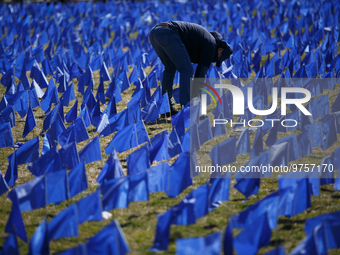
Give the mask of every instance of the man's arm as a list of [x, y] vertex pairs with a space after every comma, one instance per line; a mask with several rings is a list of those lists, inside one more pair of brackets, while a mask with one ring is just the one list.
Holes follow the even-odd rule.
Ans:
[[210, 44], [206, 43], [201, 54], [200, 58], [195, 74], [194, 78], [204, 78], [208, 70], [216, 52], [215, 53], [216, 49]]

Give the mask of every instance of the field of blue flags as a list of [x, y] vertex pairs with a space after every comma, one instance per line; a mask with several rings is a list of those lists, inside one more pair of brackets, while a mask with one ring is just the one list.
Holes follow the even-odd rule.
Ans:
[[[119, 1], [91, 2], [0, 4], [0, 216], [0, 254], [125, 254], [131, 252], [139, 255], [161, 250], [166, 254], [294, 254], [338, 254], [340, 247], [340, 144], [338, 135], [340, 131], [340, 25], [339, 21], [340, 3], [334, 0], [316, 1], [187, 1]], [[244, 114], [233, 118], [234, 102], [230, 91], [223, 90], [212, 111], [214, 98], [207, 97], [209, 115], [221, 120], [234, 120], [236, 125], [213, 125], [209, 118], [200, 118], [200, 105], [195, 98], [177, 114], [166, 119], [158, 117], [171, 111], [167, 94], [162, 95], [160, 86], [164, 67], [148, 40], [149, 31], [155, 24], [168, 20], [179, 20], [198, 23], [210, 31], [217, 30], [233, 49], [233, 55], [218, 68], [211, 64], [206, 77], [217, 80], [227, 78], [247, 96], [252, 91], [252, 102], [244, 105]], [[272, 108], [274, 95], [280, 101], [285, 88], [306, 88], [311, 94], [311, 100], [303, 105], [312, 114], [308, 116], [293, 104], [288, 105], [287, 115], [282, 115], [281, 108], [260, 119], [265, 124], [241, 125], [259, 117], [251, 109], [264, 110]], [[237, 171], [225, 172], [197, 173], [201, 165], [220, 166], [232, 165]], [[290, 168], [287, 172], [278, 176], [269, 171], [269, 166]], [[300, 93], [286, 93], [287, 99], [300, 99]], [[241, 172], [241, 166], [263, 170], [253, 172]], [[177, 85], [173, 92], [174, 101], [179, 102], [179, 90]], [[296, 122], [295, 126], [279, 125], [289, 120]], [[178, 84], [180, 74], [176, 73], [174, 84]]]

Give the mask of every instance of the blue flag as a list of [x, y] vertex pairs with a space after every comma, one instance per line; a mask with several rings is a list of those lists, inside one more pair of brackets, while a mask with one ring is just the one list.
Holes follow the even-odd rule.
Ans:
[[75, 120], [74, 127], [74, 131], [77, 144], [78, 143], [85, 140], [89, 139], [89, 135], [84, 122], [83, 118], [81, 116], [79, 119], [79, 117]]
[[238, 254], [246, 254], [253, 255], [257, 254], [257, 251], [262, 247], [270, 244], [271, 230], [269, 226], [267, 217], [267, 213], [264, 213], [258, 218], [256, 223], [246, 225], [244, 230], [234, 239], [234, 245], [236, 250]]
[[68, 177], [69, 185], [69, 189], [70, 197], [73, 197], [84, 190], [86, 190], [88, 188], [88, 184], [86, 172], [85, 162], [82, 159], [79, 164], [73, 169], [69, 172]]
[[247, 128], [248, 129], [244, 129], [239, 136], [237, 141], [236, 144], [237, 151], [236, 154], [242, 154], [249, 153], [250, 151], [250, 142], [249, 133], [249, 129]]
[[304, 129], [305, 130], [309, 130], [311, 138], [310, 137], [313, 149], [315, 147], [321, 146], [323, 145], [323, 141], [321, 133], [321, 122], [317, 122], [305, 126]]
[[[236, 137], [234, 136], [227, 139], [225, 140], [221, 143], [213, 147], [210, 153], [209, 152], [209, 156], [212, 162], [212, 165], [216, 167], [219, 166], [221, 167], [227, 164], [234, 162], [236, 159]], [[216, 170], [216, 174], [218, 174], [217, 172]]]
[[168, 162], [165, 162], [150, 168], [147, 172], [148, 178], [148, 187], [149, 193], [152, 193], [164, 191], [165, 192], [168, 185], [169, 166]]
[[0, 251], [0, 255], [6, 255], [8, 254], [17, 255], [21, 254], [19, 252], [19, 248], [16, 236], [15, 234], [10, 234], [6, 239], [4, 243], [3, 244], [2, 248]]
[[71, 122], [75, 121], [75, 120], [77, 117], [78, 101], [78, 97], [75, 103], [70, 110], [66, 113], [65, 118], [66, 122], [70, 123]]
[[150, 160], [151, 164], [154, 161], [160, 161], [165, 160], [169, 158], [168, 153], [168, 134], [167, 129], [166, 131], [162, 131], [162, 132], [157, 134], [153, 137], [150, 140], [151, 144], [151, 148], [149, 148]]
[[39, 225], [36, 229], [30, 241], [29, 248], [29, 255], [40, 254], [49, 254], [49, 245], [48, 232], [47, 221], [45, 217], [44, 219]]
[[18, 177], [18, 171], [17, 154], [15, 150], [8, 158], [9, 163], [5, 176], [5, 180], [9, 186], [14, 186], [16, 181]]
[[328, 114], [330, 115], [327, 115], [320, 120], [321, 126], [321, 131], [323, 139], [322, 151], [323, 150], [325, 150], [330, 147], [333, 143], [337, 141], [337, 133], [335, 121], [335, 118], [333, 114]]
[[298, 135], [297, 138], [299, 153], [299, 155], [301, 158], [312, 153], [312, 142], [310, 138], [311, 137], [309, 129], [308, 131], [303, 132]]
[[148, 144], [146, 144], [130, 154], [126, 159], [127, 163], [127, 174], [130, 175], [134, 175], [139, 173], [144, 172], [151, 166], [149, 153]]
[[54, 172], [58, 171], [62, 169], [61, 162], [61, 160], [59, 156], [59, 152], [57, 150], [57, 146], [53, 147], [30, 165], [27, 165], [28, 170], [35, 176], [40, 176], [45, 174], [46, 173]]
[[115, 178], [119, 178], [125, 175], [124, 174], [121, 164], [117, 155], [116, 150], [115, 152], [114, 148], [112, 153], [107, 160], [98, 176], [96, 181], [101, 184], [106, 180], [114, 179]]
[[190, 154], [187, 152], [183, 152], [185, 153], [181, 153], [174, 163], [171, 165], [170, 170], [170, 174], [169, 178], [170, 178], [167, 188], [166, 193], [169, 197], [174, 197], [178, 196], [181, 192], [189, 186], [192, 185], [192, 179], [190, 176]]
[[225, 232], [223, 241], [223, 245], [224, 249], [223, 248], [224, 254], [225, 255], [233, 255], [233, 241], [232, 224], [230, 221], [227, 225]]
[[183, 148], [182, 148], [180, 139], [179, 138], [175, 129], [173, 128], [171, 132], [168, 135], [167, 145], [169, 157], [171, 158], [183, 152]]
[[76, 143], [74, 141], [66, 145], [59, 150], [59, 155], [61, 160], [61, 164], [62, 168], [67, 169], [72, 169], [79, 164], [79, 158], [77, 150]]
[[216, 255], [220, 254], [221, 248], [221, 232], [216, 232], [204, 237], [200, 237], [181, 239], [177, 239], [176, 242], [176, 254], [181, 255], [188, 255], [207, 254]]
[[9, 123], [5, 123], [0, 125], [0, 148], [7, 147], [12, 147], [14, 146], [13, 141], [12, 133], [11, 131], [11, 127]]
[[79, 217], [78, 222], [78, 224], [81, 224], [86, 221], [101, 221], [103, 220], [102, 215], [102, 206], [100, 194], [99, 190], [97, 190], [97, 191], [93, 193], [88, 195], [77, 202], [78, 212]]
[[85, 164], [86, 164], [97, 161], [102, 159], [101, 155], [101, 151], [100, 147], [99, 138], [97, 135], [96, 137], [89, 141], [79, 153], [79, 159], [81, 160], [85, 159]]
[[[213, 137], [219, 136], [220, 135], [227, 134], [227, 132], [225, 124], [219, 124], [211, 126], [211, 129]], [[222, 119], [222, 114], [220, 114], [218, 118], [218, 119]]]
[[277, 225], [278, 211], [279, 202], [281, 201], [281, 195], [282, 193], [277, 191], [277, 192], [272, 193], [256, 203], [248, 207], [241, 212], [237, 214], [232, 216], [231, 220], [233, 228], [237, 228], [244, 229], [248, 225], [255, 224], [262, 215], [267, 214], [270, 229], [276, 229]]
[[70, 249], [66, 250], [59, 254], [64, 255], [87, 255], [87, 251], [86, 244], [81, 244], [81, 245], [74, 247]]
[[130, 176], [129, 184], [128, 199], [128, 203], [132, 202], [143, 201], [148, 201], [149, 199], [148, 180], [148, 176], [147, 172], [146, 172], [139, 174]]
[[5, 232], [14, 234], [20, 237], [23, 241], [27, 243], [27, 241], [28, 241], [25, 227], [20, 210], [17, 195], [14, 193], [10, 198], [12, 201], [12, 206], [10, 215], [5, 227]]
[[24, 129], [23, 134], [23, 138], [25, 138], [29, 132], [31, 132], [36, 125], [37, 125], [36, 122], [31, 106], [30, 104], [27, 112], [27, 115]]
[[5, 192], [9, 190], [9, 188], [6, 181], [5, 180], [0, 170], [0, 196], [5, 193]]
[[221, 178], [216, 178], [210, 179], [209, 196], [209, 208], [210, 210], [214, 209], [218, 206], [220, 202], [229, 200], [229, 199], [230, 177], [227, 178], [228, 175], [224, 176], [221, 176]]
[[314, 229], [313, 233], [310, 234], [301, 241], [293, 250], [290, 254], [292, 255], [309, 254], [313, 255], [322, 254], [327, 254], [327, 240], [325, 239], [325, 235], [324, 224], [320, 224]]
[[[288, 162], [290, 162], [294, 160], [299, 159], [300, 157], [298, 149], [297, 138], [295, 133], [284, 137], [277, 141], [274, 145], [279, 145], [283, 143], [288, 142], [289, 150], [287, 147], [288, 157]], [[271, 157], [272, 159], [272, 156]]]
[[157, 220], [158, 220], [156, 228], [156, 232], [153, 246], [148, 250], [155, 251], [160, 251], [167, 250], [169, 242], [170, 231], [170, 227], [172, 218], [172, 210], [169, 210], [165, 212], [165, 213], [157, 215]]
[[113, 179], [110, 180], [105, 182], [100, 186], [100, 190], [103, 197], [102, 198], [103, 210], [107, 211], [118, 208], [127, 208], [128, 204], [129, 177], [122, 177], [121, 178]]
[[78, 213], [76, 204], [72, 204], [60, 212], [47, 224], [48, 234], [48, 241], [59, 238], [71, 237], [75, 237], [79, 236], [78, 223]]
[[29, 211], [46, 206], [47, 202], [47, 200], [45, 190], [45, 176], [40, 176], [26, 183], [16, 187], [10, 192], [7, 195], [13, 202], [16, 197], [18, 198], [20, 210], [21, 212], [25, 211]]
[[212, 139], [212, 135], [210, 125], [209, 118], [206, 118], [198, 124], [198, 128], [200, 144], [202, 145], [203, 144], [207, 141], [211, 140]]
[[263, 150], [263, 142], [262, 131], [262, 127], [258, 127], [260, 128], [257, 128], [257, 132], [254, 141], [253, 146], [251, 150], [250, 155], [252, 157], [259, 155]]
[[336, 233], [333, 233], [331, 225], [338, 226], [339, 228], [340, 222], [340, 211], [329, 213], [320, 215], [309, 219], [307, 219], [304, 229], [307, 236], [313, 233], [314, 229], [319, 225], [324, 223], [326, 227], [325, 230], [327, 238], [328, 249], [340, 248], [340, 240], [337, 235], [333, 235]]
[[146, 123], [152, 122], [159, 118], [159, 113], [156, 100], [155, 99], [151, 99], [146, 105], [143, 109], [141, 113], [141, 116]]
[[339, 92], [332, 106], [331, 105], [331, 110], [334, 114], [334, 112], [340, 111], [340, 90]]
[[67, 178], [67, 171], [65, 170], [61, 170], [56, 172], [55, 172], [45, 175], [46, 177], [46, 194], [47, 204], [56, 203], [57, 203], [61, 202], [70, 198], [69, 189], [69, 184]]
[[105, 149], [106, 156], [112, 153], [113, 152], [113, 148], [118, 152], [122, 152], [134, 147], [137, 143], [136, 139], [137, 139], [135, 131], [135, 125], [133, 124], [127, 126], [121, 130], [116, 133], [112, 140]]
[[86, 246], [87, 248], [87, 254], [114, 254], [123, 255], [130, 252], [129, 246], [122, 230], [117, 220], [113, 220], [110, 224], [106, 226], [94, 236], [88, 239]]
[[67, 89], [63, 95], [62, 100], [63, 98], [63, 106], [69, 106], [69, 101], [70, 101], [75, 99], [75, 95], [74, 90], [73, 81], [67, 88]]

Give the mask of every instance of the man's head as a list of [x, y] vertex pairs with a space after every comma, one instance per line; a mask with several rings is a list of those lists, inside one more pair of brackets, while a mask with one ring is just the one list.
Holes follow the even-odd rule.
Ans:
[[216, 62], [216, 66], [219, 67], [220, 67], [221, 63], [226, 60], [229, 59], [230, 56], [233, 52], [228, 43], [221, 39], [223, 39], [221, 34], [215, 31], [210, 31], [211, 35], [215, 38], [217, 44], [218, 50], [218, 61]]
[[220, 46], [218, 49], [218, 61], [216, 62], [216, 66], [219, 67], [220, 67], [221, 63], [226, 60], [229, 59], [230, 56], [233, 52], [229, 45], [224, 41], [221, 41]]

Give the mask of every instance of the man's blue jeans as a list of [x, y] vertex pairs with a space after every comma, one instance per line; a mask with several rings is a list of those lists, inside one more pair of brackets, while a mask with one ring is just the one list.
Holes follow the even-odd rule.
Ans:
[[162, 82], [162, 94], [168, 93], [169, 99], [173, 98], [172, 97], [172, 93], [173, 81], [175, 76], [176, 70], [180, 73], [180, 105], [183, 106], [187, 104], [190, 100], [190, 78], [192, 78], [194, 70], [192, 66], [191, 61], [185, 46], [182, 42], [180, 37], [176, 30], [170, 27], [155, 26], [150, 32], [149, 40], [165, 68], [163, 75]]

